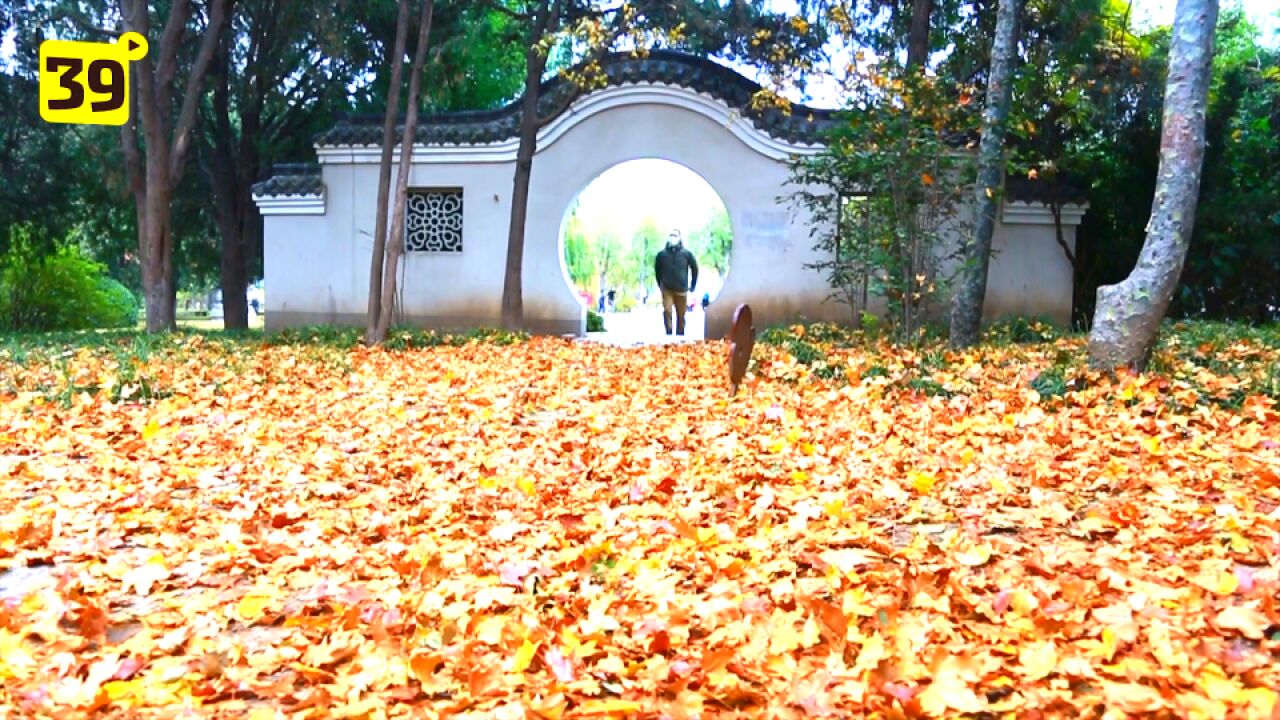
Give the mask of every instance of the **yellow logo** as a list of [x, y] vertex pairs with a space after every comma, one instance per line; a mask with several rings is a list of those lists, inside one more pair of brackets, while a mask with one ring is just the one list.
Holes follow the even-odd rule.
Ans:
[[39, 106], [41, 117], [51, 123], [122, 125], [128, 121], [130, 82], [128, 63], [139, 60], [146, 55], [149, 45], [143, 36], [135, 32], [126, 32], [113, 43], [103, 43], [51, 40], [41, 43], [39, 54]]

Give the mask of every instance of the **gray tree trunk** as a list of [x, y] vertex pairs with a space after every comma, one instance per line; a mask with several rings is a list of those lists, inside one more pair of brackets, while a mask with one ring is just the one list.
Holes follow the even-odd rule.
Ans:
[[[148, 332], [161, 332], [176, 329], [176, 282], [173, 260], [173, 239], [171, 221], [171, 198], [185, 171], [188, 151], [205, 79], [229, 14], [230, 0], [211, 0], [207, 23], [194, 58], [186, 74], [180, 105], [175, 100], [179, 70], [178, 57], [192, 12], [190, 0], [176, 0], [170, 6], [159, 41], [148, 54], [133, 64], [136, 73], [137, 115], [121, 129], [122, 151], [137, 207], [139, 252]], [[142, 0], [118, 0], [123, 28], [150, 38], [150, 5]], [[179, 108], [176, 119], [171, 112], [175, 105]]]
[[1218, 0], [1178, 0], [1175, 12], [1163, 114], [1160, 159], [1155, 195], [1145, 241], [1133, 272], [1119, 284], [1099, 287], [1089, 349], [1091, 364], [1104, 370], [1124, 366], [1139, 371], [1145, 369], [1178, 281], [1189, 246], [1196, 212], [1205, 140], [1205, 119], [1218, 8]]
[[390, 235], [386, 247], [386, 261], [382, 283], [381, 310], [378, 318], [374, 340], [378, 343], [385, 342], [395, 311], [396, 277], [400, 258], [403, 254], [408, 181], [412, 170], [412, 157], [415, 141], [421, 78], [426, 58], [435, 0], [426, 0], [421, 11], [416, 48], [411, 70], [409, 93], [407, 99], [407, 113], [401, 141], [401, 150], [397, 173], [394, 211], [391, 221]]
[[389, 205], [391, 160], [393, 155], [403, 61], [408, 32], [409, 0], [399, 0], [396, 32], [391, 61], [391, 74], [383, 128], [378, 190], [375, 213], [375, 225], [372, 250], [365, 344], [372, 345], [379, 341], [377, 336], [382, 300], [382, 285]]
[[1020, 0], [1000, 0], [987, 89], [987, 104], [983, 114], [976, 189], [977, 223], [974, 234], [965, 246], [952, 302], [950, 322], [950, 343], [955, 348], [969, 347], [979, 341], [992, 241], [1002, 191], [1004, 168], [1004, 139], [1010, 102], [1012, 66], [1016, 52], [1016, 24], [1021, 4]]

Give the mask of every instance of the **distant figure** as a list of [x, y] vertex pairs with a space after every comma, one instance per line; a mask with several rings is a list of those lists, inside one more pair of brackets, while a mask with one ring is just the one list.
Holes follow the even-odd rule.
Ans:
[[605, 312], [606, 296], [603, 289], [598, 299], [598, 305], [597, 312], [602, 314]]
[[616, 312], [616, 292], [614, 289], [610, 289], [607, 294], [607, 305], [609, 312]]
[[260, 306], [257, 298], [251, 299], [250, 305], [255, 316], [261, 314]]
[[691, 252], [684, 247], [679, 231], [671, 231], [665, 249], [658, 252], [655, 258], [654, 269], [658, 285], [662, 295], [664, 327], [667, 335], [672, 335], [672, 313], [674, 309], [676, 334], [682, 337], [685, 333], [685, 318], [688, 307], [688, 293], [695, 289], [699, 270], [696, 260]]
[[701, 307], [703, 312], [705, 313], [708, 307], [710, 302], [709, 293], [704, 293], [701, 300]]
[[729, 372], [731, 396], [735, 396], [739, 386], [745, 377], [750, 361], [755, 338], [755, 331], [750, 306], [742, 303], [735, 311], [732, 326], [728, 335], [729, 343]]

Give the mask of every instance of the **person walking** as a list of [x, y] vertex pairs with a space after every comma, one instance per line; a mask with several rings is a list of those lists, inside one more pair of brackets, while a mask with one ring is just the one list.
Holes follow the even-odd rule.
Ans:
[[688, 308], [688, 294], [696, 288], [699, 270], [695, 256], [683, 246], [680, 231], [672, 231], [669, 235], [667, 245], [655, 256], [654, 269], [658, 285], [662, 295], [663, 317], [666, 334], [672, 335], [672, 312], [674, 308], [676, 335], [681, 336], [685, 334], [685, 319]]

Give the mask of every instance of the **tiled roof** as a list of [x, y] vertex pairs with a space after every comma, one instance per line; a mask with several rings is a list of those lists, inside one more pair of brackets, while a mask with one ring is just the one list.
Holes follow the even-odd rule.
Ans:
[[278, 164], [273, 167], [272, 175], [269, 179], [252, 185], [252, 195], [259, 197], [313, 196], [322, 194], [324, 189], [319, 164]]
[[[654, 50], [641, 59], [626, 53], [609, 55], [602, 61], [607, 85], [660, 84], [682, 87], [716, 98], [735, 110], [758, 129], [779, 140], [799, 144], [818, 144], [822, 133], [833, 121], [833, 111], [793, 104], [789, 114], [774, 108], [758, 110], [751, 107], [751, 99], [762, 87], [732, 69], [700, 57], [679, 52]], [[416, 129], [416, 142], [424, 144], [484, 144], [508, 140], [517, 136], [522, 112], [520, 99], [497, 110], [442, 113], [421, 118]], [[351, 116], [317, 137], [317, 146], [379, 146], [382, 134], [381, 118]], [[539, 103], [540, 113], [550, 113], [562, 106], [566, 95], [576, 90], [569, 81], [557, 77], [543, 83]]]

